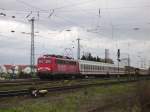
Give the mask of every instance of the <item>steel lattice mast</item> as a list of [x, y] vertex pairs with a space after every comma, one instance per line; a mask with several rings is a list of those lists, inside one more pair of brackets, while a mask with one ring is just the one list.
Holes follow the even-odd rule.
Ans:
[[34, 74], [34, 70], [35, 60], [35, 55], [34, 51], [35, 53], [34, 42], [34, 21], [35, 21], [33, 17], [30, 21], [31, 21], [31, 49], [30, 60], [31, 74]]

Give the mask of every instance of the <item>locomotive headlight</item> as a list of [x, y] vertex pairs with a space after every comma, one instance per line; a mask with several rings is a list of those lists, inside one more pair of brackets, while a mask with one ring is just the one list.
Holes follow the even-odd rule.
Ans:
[[42, 69], [40, 68], [37, 69], [38, 71]]
[[52, 69], [47, 67], [47, 70], [51, 70]]
[[43, 71], [50, 71], [52, 69], [48, 67], [41, 67], [36, 70], [41, 71], [39, 70]]

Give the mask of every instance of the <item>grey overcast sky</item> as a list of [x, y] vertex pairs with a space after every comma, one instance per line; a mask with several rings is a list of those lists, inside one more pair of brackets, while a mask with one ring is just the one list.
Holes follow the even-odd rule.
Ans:
[[[73, 53], [71, 54], [76, 58], [77, 41], [75, 40], [79, 37], [81, 40], [81, 55], [84, 52], [91, 52], [95, 56], [99, 56], [104, 58], [104, 50], [109, 48], [109, 57], [116, 61], [116, 53], [118, 48], [121, 49], [121, 57], [125, 59], [129, 53], [131, 60], [131, 64], [134, 66], [139, 66], [142, 64], [149, 65], [150, 55], [150, 12], [149, 14], [150, 6], [150, 0], [33, 0], [0, 0], [0, 40], [0, 64], [29, 64], [30, 60], [30, 24], [29, 20], [33, 17], [36, 19], [35, 24], [35, 50], [36, 58], [44, 54], [65, 54], [65, 48], [71, 48]], [[6, 14], [6, 17], [1, 15]], [[71, 47], [74, 46], [74, 48]]]

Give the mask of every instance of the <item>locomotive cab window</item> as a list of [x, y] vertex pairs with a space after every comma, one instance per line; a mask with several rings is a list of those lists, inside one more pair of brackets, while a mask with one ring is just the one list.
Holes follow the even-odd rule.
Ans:
[[44, 60], [43, 59], [39, 59], [38, 62], [40, 64], [44, 63]]
[[50, 64], [51, 62], [51, 60], [50, 59], [46, 59], [45, 62], [46, 64]]

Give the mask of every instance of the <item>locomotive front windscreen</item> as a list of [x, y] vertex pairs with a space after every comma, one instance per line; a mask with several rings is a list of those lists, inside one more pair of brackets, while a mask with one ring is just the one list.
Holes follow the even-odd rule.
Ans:
[[38, 64], [45, 64], [43, 63], [47, 64], [50, 64], [51, 62], [50, 58], [41, 58], [38, 60]]

